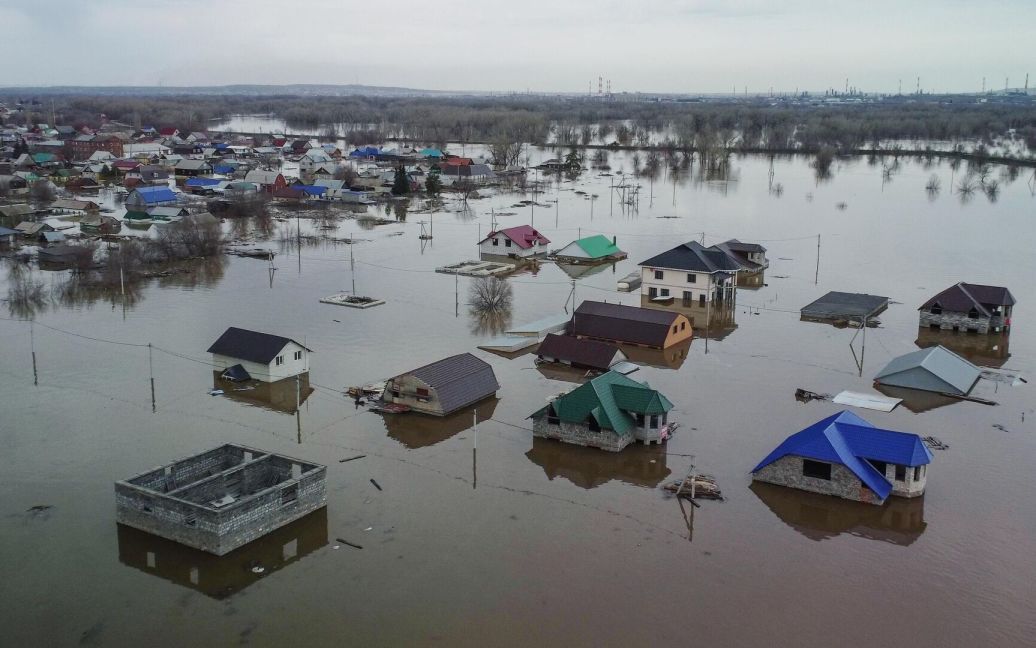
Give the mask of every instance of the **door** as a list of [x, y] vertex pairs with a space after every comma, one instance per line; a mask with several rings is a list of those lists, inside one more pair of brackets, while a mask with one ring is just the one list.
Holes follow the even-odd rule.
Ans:
[[653, 299], [657, 297], [658, 293], [658, 289], [655, 287], [650, 287], [649, 290], [649, 298]]

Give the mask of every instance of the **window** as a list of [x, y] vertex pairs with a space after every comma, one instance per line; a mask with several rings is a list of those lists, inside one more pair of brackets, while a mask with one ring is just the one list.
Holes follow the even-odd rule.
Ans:
[[664, 276], [664, 272], [661, 270], [655, 270], [654, 273], [654, 279], [658, 280], [662, 280]]
[[895, 465], [895, 481], [906, 481], [906, 467], [902, 465]]
[[297, 361], [302, 359], [302, 351], [295, 351], [293, 355], [293, 359]]
[[678, 332], [678, 326], [673, 324], [672, 331], [674, 334]]
[[416, 388], [416, 396], [419, 401], [426, 402], [430, 399], [430, 393], [428, 389], [424, 388]]
[[886, 470], [887, 464], [884, 462], [873, 460], [868, 459], [867, 461], [883, 476], [886, 474]]
[[645, 415], [643, 414], [636, 414], [636, 422], [638, 427], [640, 428], [644, 428], [645, 426]]
[[547, 421], [549, 425], [560, 425], [560, 419], [556, 412], [552, 404], [548, 408], [547, 417]]
[[706, 296], [703, 292], [703, 294], [699, 295], [699, 305], [701, 306], [705, 306], [706, 304]]
[[921, 477], [921, 468], [922, 467], [918, 466], [914, 468], [914, 475], [913, 477], [914, 481], [920, 481]]
[[505, 247], [510, 247], [512, 246], [512, 242], [510, 239], [506, 239], [505, 242]]
[[275, 358], [275, 365], [278, 366], [282, 365], [284, 361], [284, 355], [280, 355]]
[[649, 298], [653, 298], [657, 297], [658, 293], [658, 289], [655, 287], [650, 287], [648, 293]]
[[659, 421], [658, 416], [656, 415], [651, 415], [650, 420], [650, 428], [653, 429], [658, 429]]
[[298, 484], [292, 484], [281, 491], [281, 505], [284, 506], [296, 502], [298, 497]]
[[803, 476], [826, 480], [831, 480], [831, 464], [807, 459], [803, 459]]
[[930, 309], [931, 314], [936, 315], [942, 314], [942, 309], [941, 305], [937, 304], [933, 304], [931, 308]]
[[683, 295], [682, 297], [684, 306], [689, 306], [693, 300], [693, 293], [690, 291], [683, 291]]
[[588, 427], [591, 432], [600, 432], [601, 430], [600, 426], [596, 419], [592, 415], [588, 417]]
[[194, 512], [191, 512], [184, 514], [183, 521], [184, 525], [192, 527], [196, 526], [196, 516]]
[[492, 245], [494, 246], [498, 246], [499, 244], [499, 240], [495, 238], [493, 238], [492, 241]]
[[680, 325], [680, 330], [682, 331], [686, 329], [686, 322], [681, 322]]
[[696, 283], [696, 275], [692, 273], [688, 273], [687, 276], [687, 283]]
[[662, 288], [660, 291], [660, 295], [663, 297], [667, 297], [670, 296], [670, 290], [667, 288]]
[[978, 309], [973, 308], [969, 311], [968, 316], [969, 318], [974, 319], [978, 318], [979, 314], [977, 310]]

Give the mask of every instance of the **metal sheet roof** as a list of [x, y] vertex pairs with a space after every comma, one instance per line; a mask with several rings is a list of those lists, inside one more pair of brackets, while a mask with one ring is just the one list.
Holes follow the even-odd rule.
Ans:
[[207, 352], [219, 355], [264, 364], [269, 364], [287, 344], [294, 342], [308, 351], [305, 346], [289, 338], [230, 326], [209, 348]]
[[493, 370], [489, 364], [469, 353], [462, 353], [438, 361], [413, 370], [403, 375], [411, 375], [436, 390], [443, 413], [450, 413], [494, 394], [500, 388]]
[[888, 297], [865, 294], [832, 291], [801, 309], [802, 316], [823, 319], [832, 319], [843, 318], [861, 319], [874, 316], [886, 309], [890, 301]]
[[942, 346], [936, 346], [906, 354], [893, 359], [873, 379], [880, 384], [932, 391], [929, 381], [921, 380], [919, 374], [913, 370], [919, 369], [949, 386], [945, 391], [964, 395], [968, 393], [981, 375], [980, 368]]

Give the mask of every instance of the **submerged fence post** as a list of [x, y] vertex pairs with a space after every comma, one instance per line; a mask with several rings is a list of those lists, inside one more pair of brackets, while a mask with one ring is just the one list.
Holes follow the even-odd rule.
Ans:
[[149, 374], [150, 374], [151, 401], [153, 414], [156, 411], [155, 386], [153, 371], [153, 360], [152, 345], [149, 341], [148, 346]]
[[478, 423], [477, 414], [477, 410], [473, 410], [473, 435], [474, 439], [473, 446], [473, 482], [472, 480], [473, 490], [477, 488], [477, 421]]
[[818, 283], [819, 274], [820, 252], [821, 240], [821, 236], [818, 232], [817, 239], [817, 258], [815, 280], [815, 285], [819, 284]]
[[34, 320], [30, 320], [30, 331], [31, 351], [33, 367], [34, 381], [34, 386], [38, 386], [38, 376], [36, 355], [34, 341]]

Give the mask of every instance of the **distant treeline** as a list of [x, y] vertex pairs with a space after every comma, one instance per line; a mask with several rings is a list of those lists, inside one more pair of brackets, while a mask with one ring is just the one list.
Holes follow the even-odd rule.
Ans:
[[[384, 137], [401, 137], [429, 143], [522, 141], [532, 143], [588, 144], [617, 142], [624, 145], [660, 144], [686, 150], [714, 147], [780, 151], [834, 149], [842, 152], [871, 147], [887, 140], [940, 140], [977, 142], [989, 145], [1002, 140], [1011, 132], [1036, 152], [1036, 103], [1027, 100], [980, 103], [973, 97], [897, 97], [868, 103], [812, 105], [754, 100], [710, 100], [698, 102], [596, 101], [585, 98], [532, 96], [476, 97], [161, 96], [51, 96], [31, 107], [39, 121], [50, 121], [54, 112], [61, 123], [97, 125], [101, 115], [133, 125], [175, 126], [183, 130], [205, 130], [212, 119], [238, 114], [268, 114], [285, 120], [289, 128], [321, 129], [321, 134], [342, 136], [357, 130], [356, 140]], [[5, 97], [9, 105], [24, 97]]]

